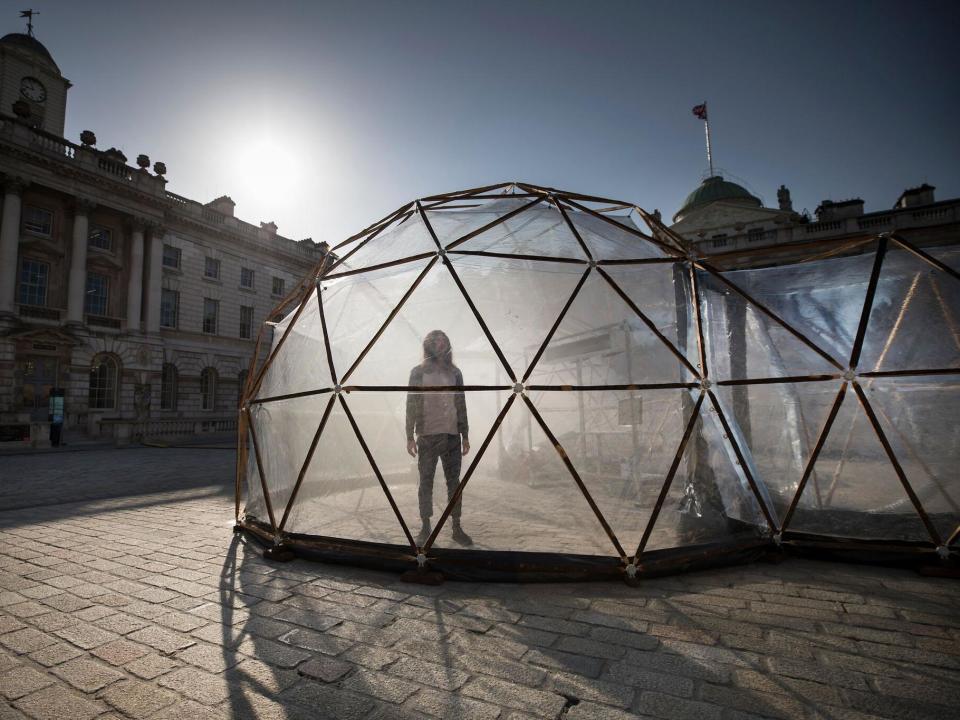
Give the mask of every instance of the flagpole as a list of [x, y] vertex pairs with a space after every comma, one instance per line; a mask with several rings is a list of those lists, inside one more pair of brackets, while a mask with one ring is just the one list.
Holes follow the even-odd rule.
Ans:
[[[711, 147], [710, 131], [708, 115], [704, 118], [705, 126], [706, 148], [710, 177], [714, 176]], [[706, 108], [706, 103], [704, 103], [704, 107]]]

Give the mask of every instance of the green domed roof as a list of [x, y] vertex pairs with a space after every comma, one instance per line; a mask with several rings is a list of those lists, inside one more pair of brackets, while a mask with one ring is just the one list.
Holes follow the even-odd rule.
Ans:
[[689, 194], [681, 207], [674, 216], [674, 222], [680, 220], [685, 214], [694, 209], [716, 201], [731, 201], [758, 207], [762, 206], [760, 199], [754, 196], [743, 187], [735, 183], [724, 180], [721, 176], [712, 176], [705, 179], [698, 188]]

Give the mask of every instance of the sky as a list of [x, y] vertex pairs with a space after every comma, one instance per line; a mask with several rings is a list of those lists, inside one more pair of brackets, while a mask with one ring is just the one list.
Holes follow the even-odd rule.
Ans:
[[[167, 164], [168, 189], [204, 203], [226, 193], [237, 203], [236, 216], [251, 222], [274, 220], [287, 238], [339, 241], [414, 198], [513, 179], [619, 199], [671, 216], [706, 174], [703, 123], [691, 114], [693, 105], [708, 102], [715, 166], [773, 206], [780, 183], [791, 189], [795, 209], [812, 211], [823, 199], [863, 198], [868, 212], [890, 208], [903, 189], [927, 182], [936, 186], [938, 199], [960, 197], [960, 55], [955, 48], [960, 2], [781, 2], [776, 0], [721, 2], [467, 0], [180, 2], [32, 0], [37, 35], [71, 82], [65, 135], [76, 143], [84, 128], [96, 132], [99, 148], [118, 147], [132, 160], [142, 152]], [[24, 32], [18, 11], [27, 3], [7, 4], [0, 11], [0, 31]]]

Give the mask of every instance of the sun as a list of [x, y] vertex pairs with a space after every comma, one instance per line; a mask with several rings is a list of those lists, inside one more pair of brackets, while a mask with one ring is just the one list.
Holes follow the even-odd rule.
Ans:
[[291, 143], [274, 134], [265, 134], [240, 144], [235, 154], [235, 172], [232, 181], [237, 183], [244, 194], [255, 197], [259, 205], [278, 206], [287, 204], [297, 191], [303, 178], [303, 158], [296, 153]]

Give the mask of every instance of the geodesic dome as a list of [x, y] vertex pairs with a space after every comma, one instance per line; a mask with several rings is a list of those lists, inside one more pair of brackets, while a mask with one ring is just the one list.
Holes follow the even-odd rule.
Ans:
[[[655, 572], [759, 552], [777, 545], [857, 549], [868, 555], [889, 551], [955, 554], [960, 520], [960, 425], [958, 421], [960, 252], [954, 244], [921, 250], [897, 235], [870, 236], [753, 251], [748, 262], [736, 254], [701, 257], [655, 218], [632, 204], [515, 183], [425, 198], [407, 205], [337, 246], [276, 310], [257, 343], [266, 356], [251, 368], [242, 399], [237, 488], [237, 524], [272, 543], [329, 558], [411, 568], [428, 564], [451, 575], [477, 577], [520, 572], [532, 577]], [[408, 447], [417, 402], [439, 408], [464, 407], [452, 436], [459, 457], [461, 434], [472, 445], [448, 483], [438, 462], [431, 497]], [[424, 339], [436, 329], [447, 334], [458, 375], [423, 373]], [[454, 521], [470, 536], [466, 542], [452, 532]]]

